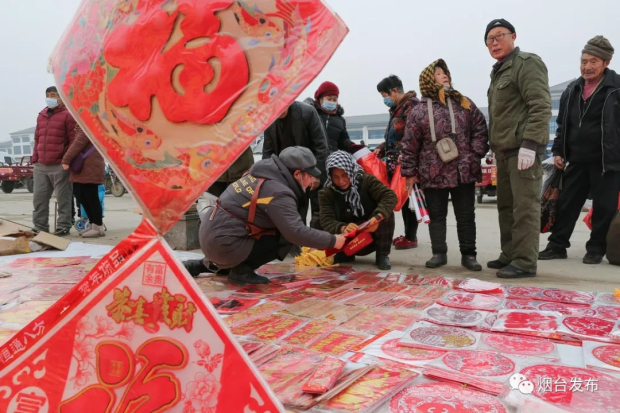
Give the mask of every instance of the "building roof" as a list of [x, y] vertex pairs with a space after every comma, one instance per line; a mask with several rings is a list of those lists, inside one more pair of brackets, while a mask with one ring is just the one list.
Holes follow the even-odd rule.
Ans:
[[555, 93], [563, 93], [571, 82], [573, 82], [576, 78], [564, 82], [550, 87], [550, 91], [552, 94]]
[[34, 133], [36, 129], [36, 126], [30, 128], [14, 132], [8, 134], [10, 135], [14, 135], [27, 134]]
[[389, 121], [389, 113], [384, 113], [382, 114], [361, 115], [355, 116], [344, 116], [347, 123], [347, 129], [352, 129], [363, 128], [364, 126], [371, 127], [385, 127]]

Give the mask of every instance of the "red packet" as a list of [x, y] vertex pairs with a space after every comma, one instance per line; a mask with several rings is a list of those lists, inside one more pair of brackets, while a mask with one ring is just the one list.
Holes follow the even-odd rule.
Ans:
[[333, 357], [326, 357], [319, 365], [302, 388], [305, 393], [322, 394], [332, 388], [340, 374], [346, 364], [344, 361]]
[[[371, 233], [365, 231], [369, 227], [370, 221], [367, 221], [359, 226], [358, 229], [351, 232], [347, 234], [345, 234], [345, 238], [351, 241], [347, 241], [344, 248], [342, 250], [346, 255], [351, 256], [365, 247], [371, 244], [373, 241]], [[334, 255], [340, 251], [336, 249], [326, 249], [325, 252], [327, 257]]]

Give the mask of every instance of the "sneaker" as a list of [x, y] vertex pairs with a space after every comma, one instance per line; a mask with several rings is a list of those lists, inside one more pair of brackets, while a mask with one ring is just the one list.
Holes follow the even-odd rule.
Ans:
[[546, 248], [546, 249], [540, 252], [539, 255], [538, 260], [548, 260], [563, 259], [567, 259], [567, 254], [566, 250], [555, 250], [550, 248]]
[[67, 236], [70, 235], [70, 230], [68, 229], [58, 229], [52, 234], [59, 237]]
[[391, 264], [389, 258], [389, 256], [385, 255], [376, 255], [376, 265], [379, 270], [383, 270], [383, 271], [392, 269], [391, 268]]
[[480, 271], [482, 270], [482, 266], [477, 262], [476, 257], [477, 256], [469, 256], [463, 255], [462, 258], [461, 262], [462, 266], [471, 271]]
[[95, 238], [103, 236], [105, 234], [102, 227], [91, 223], [90, 229], [81, 235], [84, 238]]
[[438, 268], [447, 264], [447, 254], [434, 254], [432, 258], [426, 262], [426, 267], [429, 268]]
[[584, 264], [593, 265], [597, 265], [601, 263], [604, 257], [604, 255], [589, 252], [584, 256], [583, 261]]
[[496, 274], [498, 278], [508, 279], [512, 279], [532, 277], [536, 276], [536, 272], [530, 272], [524, 271], [512, 266], [513, 265], [509, 265], [500, 270]]
[[394, 246], [396, 250], [403, 250], [416, 248], [418, 245], [417, 237], [415, 241], [410, 241], [403, 236], [402, 237], [394, 242]]

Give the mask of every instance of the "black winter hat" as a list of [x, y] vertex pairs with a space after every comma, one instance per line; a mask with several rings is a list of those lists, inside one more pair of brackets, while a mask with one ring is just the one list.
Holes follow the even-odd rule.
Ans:
[[487, 24], [486, 31], [485, 30], [484, 41], [486, 45], [486, 40], [489, 32], [495, 28], [498, 27], [502, 27], [506, 28], [512, 32], [510, 33], [516, 33], [516, 31], [514, 27], [511, 23], [504, 19], [496, 19]]

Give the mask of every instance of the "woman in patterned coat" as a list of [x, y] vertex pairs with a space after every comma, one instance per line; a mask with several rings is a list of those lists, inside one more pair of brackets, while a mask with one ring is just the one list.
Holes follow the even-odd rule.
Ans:
[[[461, 262], [464, 267], [473, 271], [480, 271], [481, 267], [476, 258], [475, 187], [475, 183], [481, 181], [481, 159], [489, 150], [487, 125], [484, 116], [472, 101], [453, 89], [451, 76], [445, 61], [440, 59], [428, 66], [420, 76], [421, 101], [409, 114], [402, 143], [402, 174], [407, 177], [408, 189], [417, 181], [424, 191], [430, 218], [429, 230], [432, 244], [433, 256], [425, 265], [430, 268], [436, 268], [447, 264], [446, 223], [449, 196], [451, 198], [457, 222], [457, 231], [462, 258]], [[448, 137], [454, 141], [458, 150], [458, 157], [447, 164], [442, 160], [432, 139], [429, 118], [429, 104], [433, 107], [436, 142]], [[455, 123], [455, 132], [453, 135], [450, 111], [448, 105], [452, 105]]]

